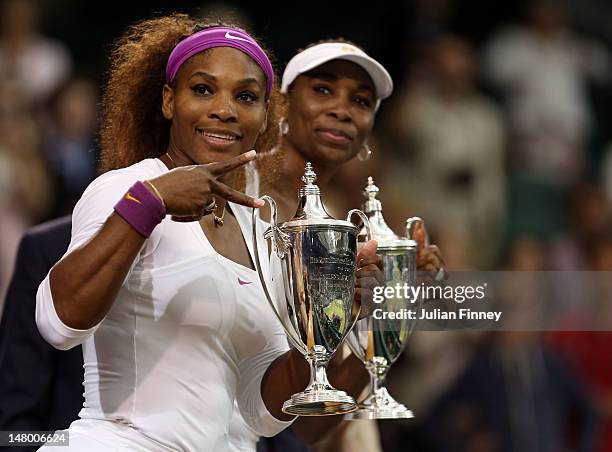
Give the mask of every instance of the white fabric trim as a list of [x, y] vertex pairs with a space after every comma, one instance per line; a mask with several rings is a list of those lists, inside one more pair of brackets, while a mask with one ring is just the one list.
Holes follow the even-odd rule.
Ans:
[[91, 328], [84, 330], [74, 329], [64, 324], [58, 316], [54, 305], [48, 275], [40, 285], [37, 292], [37, 298], [35, 315], [36, 323], [41, 334], [48, 343], [59, 350], [68, 350], [80, 344], [93, 334], [98, 327], [99, 323]]

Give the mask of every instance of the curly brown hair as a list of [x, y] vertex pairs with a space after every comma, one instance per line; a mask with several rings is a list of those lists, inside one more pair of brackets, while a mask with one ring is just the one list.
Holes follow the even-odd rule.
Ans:
[[[133, 25], [115, 44], [111, 53], [111, 65], [102, 100], [102, 111], [100, 135], [101, 158], [100, 167], [101, 172], [128, 166], [147, 158], [159, 157], [166, 152], [169, 139], [170, 122], [162, 115], [162, 92], [165, 81], [165, 69], [169, 55], [178, 42], [197, 31], [214, 26], [234, 26], [220, 21], [212, 22], [202, 22], [183, 14], [176, 13], [168, 16], [144, 20]], [[264, 151], [272, 147], [277, 135], [277, 105], [279, 97], [276, 82], [269, 101], [267, 130], [259, 137], [255, 145], [256, 150]], [[271, 53], [264, 49], [272, 61]]]

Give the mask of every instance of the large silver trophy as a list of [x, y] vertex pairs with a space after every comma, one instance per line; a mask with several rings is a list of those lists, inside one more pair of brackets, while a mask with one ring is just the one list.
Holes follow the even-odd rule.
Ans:
[[[370, 391], [357, 410], [347, 415], [348, 419], [372, 419], [413, 418], [413, 413], [403, 405], [394, 400], [385, 388], [385, 380], [387, 372], [403, 351], [406, 342], [416, 323], [416, 311], [419, 305], [419, 300], [412, 300], [405, 292], [375, 304], [373, 315], [358, 321], [349, 338], [348, 343], [353, 353], [363, 361], [370, 376]], [[411, 238], [414, 227], [419, 223], [424, 224], [420, 218], [414, 217], [407, 220], [406, 227], [406, 237], [399, 237], [388, 227], [382, 215], [382, 204], [376, 197], [379, 190], [374, 184], [370, 176], [364, 192], [366, 199], [364, 209], [369, 218], [371, 229], [371, 237], [378, 242], [377, 254], [382, 256], [385, 281], [385, 287], [415, 286], [417, 274], [417, 242]]]
[[356, 208], [349, 212], [346, 220], [336, 220], [327, 213], [322, 203], [319, 188], [315, 185], [316, 175], [308, 162], [302, 179], [305, 184], [299, 191], [299, 203], [296, 215], [290, 220], [278, 225], [276, 202], [267, 195], [260, 197], [271, 205], [271, 225], [264, 234], [265, 238], [272, 241], [272, 249], [281, 262], [284, 300], [276, 306], [261, 269], [259, 252], [257, 248], [257, 211], [253, 209], [253, 244], [257, 270], [269, 304], [282, 325], [292, 345], [304, 355], [310, 366], [311, 372], [310, 382], [304, 391], [293, 395], [282, 407], [283, 412], [294, 415], [327, 415], [347, 413], [357, 409], [356, 401], [348, 394], [331, 386], [326, 376], [326, 366], [333, 354], [354, 326], [359, 314], [359, 304], [354, 301], [354, 292], [356, 276], [356, 253], [359, 228], [349, 220], [355, 214], [359, 214], [370, 236], [367, 216]]

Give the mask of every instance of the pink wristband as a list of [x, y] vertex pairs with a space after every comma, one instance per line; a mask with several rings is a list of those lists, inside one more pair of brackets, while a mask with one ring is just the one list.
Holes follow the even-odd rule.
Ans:
[[146, 238], [150, 236], [153, 230], [164, 218], [166, 214], [165, 208], [162, 202], [154, 194], [150, 192], [142, 182], [139, 181], [134, 184], [116, 204], [113, 209], [141, 235]]

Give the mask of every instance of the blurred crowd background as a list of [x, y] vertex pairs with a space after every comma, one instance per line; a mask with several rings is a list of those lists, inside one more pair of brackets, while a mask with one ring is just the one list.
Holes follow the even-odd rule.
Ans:
[[[371, 146], [374, 157], [364, 163], [356, 159], [341, 170], [326, 200], [339, 213], [361, 205], [367, 176], [375, 178], [388, 224], [399, 232], [407, 216], [420, 215], [426, 220], [433, 241], [440, 246], [451, 270], [540, 270], [612, 271], [612, 4], [604, 0], [557, 1], [551, 0], [492, 2], [488, 1], [426, 0], [350, 4], [316, 1], [288, 4], [254, 2], [218, 3], [151, 1], [143, 4], [111, 1], [94, 3], [71, 0], [1, 0], [0, 17], [0, 294], [6, 290], [19, 240], [29, 226], [69, 213], [87, 185], [97, 174], [98, 105], [107, 67], [110, 44], [134, 21], [167, 12], [182, 11], [208, 16], [236, 15], [276, 53], [278, 74], [297, 49], [323, 38], [344, 37], [357, 43], [389, 69], [395, 81], [395, 93], [380, 109]], [[388, 379], [393, 393], [417, 413], [417, 420], [379, 422], [384, 451], [612, 451], [612, 336], [605, 333], [514, 334], [477, 335], [457, 332], [417, 332]]]

